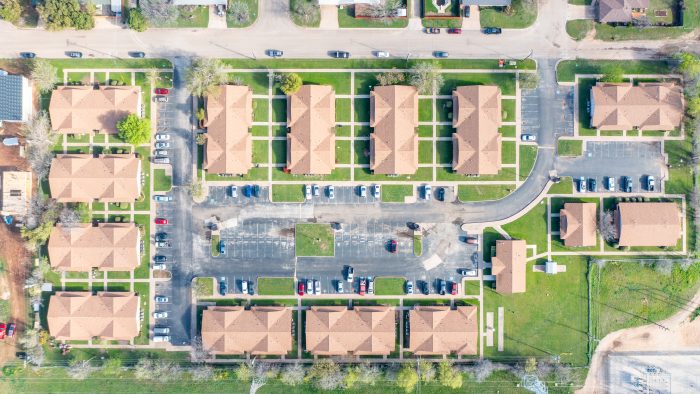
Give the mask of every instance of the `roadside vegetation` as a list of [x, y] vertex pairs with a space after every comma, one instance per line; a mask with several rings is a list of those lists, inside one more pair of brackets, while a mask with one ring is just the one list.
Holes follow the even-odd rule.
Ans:
[[290, 295], [290, 296], [295, 294], [294, 283], [294, 278], [288, 277], [290, 278], [268, 278], [262, 277], [258, 279], [258, 285], [257, 289], [259, 295]]
[[587, 20], [568, 20], [566, 23], [566, 30], [568, 35], [575, 40], [579, 41], [585, 38], [589, 32], [595, 28], [595, 22], [591, 20]]
[[516, 29], [522, 29], [531, 26], [537, 18], [538, 8], [536, 0], [513, 0], [511, 5], [506, 7], [485, 7], [480, 10], [480, 23], [481, 27], [496, 27]]
[[303, 27], [319, 27], [321, 18], [320, 13], [320, 7], [317, 0], [290, 0], [290, 9], [292, 21], [296, 24]]

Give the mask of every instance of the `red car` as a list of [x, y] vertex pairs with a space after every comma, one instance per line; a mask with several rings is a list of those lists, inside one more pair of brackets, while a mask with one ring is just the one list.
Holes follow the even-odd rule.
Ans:
[[301, 297], [302, 296], [305, 294], [305, 284], [301, 281], [299, 281], [298, 284], [298, 293]]
[[460, 34], [462, 33], [462, 29], [460, 28], [451, 28], [447, 30], [448, 35], [449, 34]]
[[161, 225], [165, 225], [168, 224], [168, 220], [164, 218], [156, 218], [155, 220], [155, 224]]
[[169, 89], [161, 88], [156, 88], [154, 91], [155, 94], [160, 95], [168, 95], [169, 93]]
[[453, 281], [451, 289], [451, 294], [453, 295], [457, 295], [458, 287], [458, 285], [455, 281], [454, 283]]
[[14, 323], [10, 323], [8, 327], [7, 334], [8, 337], [14, 337], [15, 332], [16, 328], [16, 324]]
[[360, 280], [359, 287], [359, 295], [363, 296], [365, 295], [366, 287], [366, 282], [364, 278]]
[[0, 323], [0, 339], [4, 339], [5, 338], [6, 330], [6, 324], [4, 323]]

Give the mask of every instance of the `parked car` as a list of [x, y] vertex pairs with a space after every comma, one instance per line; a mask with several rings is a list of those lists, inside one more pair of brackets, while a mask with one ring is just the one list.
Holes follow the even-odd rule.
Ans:
[[161, 248], [170, 248], [171, 246], [171, 245], [170, 241], [159, 241], [155, 242], [156, 247]]
[[334, 199], [334, 187], [333, 185], [329, 185], [327, 188], [327, 195], [329, 199]]
[[164, 241], [168, 239], [168, 237], [167, 233], [164, 232], [160, 232], [155, 234], [155, 240], [158, 241]]
[[420, 229], [420, 225], [418, 223], [412, 222], [408, 222], [407, 225], [408, 228], [412, 230], [416, 231]]
[[155, 224], [162, 225], [166, 225], [168, 224], [168, 220], [164, 218], [156, 218], [155, 220]]
[[227, 292], [227, 282], [225, 277], [220, 277], [219, 286], [219, 293], [221, 296], [225, 296]]
[[317, 296], [318, 295], [322, 294], [321, 285], [321, 284], [320, 280], [314, 280], [314, 292]]
[[470, 17], [470, 6], [465, 6], [463, 9], [463, 17], [468, 18]]
[[440, 32], [440, 28], [436, 28], [432, 27], [433, 28], [426, 28], [425, 31], [426, 33], [431, 34], [439, 34]]
[[159, 335], [168, 334], [170, 333], [170, 329], [167, 327], [154, 327], [153, 332], [154, 330], [154, 334]]
[[312, 187], [313, 196], [318, 197], [320, 194], [320, 190], [319, 186], [314, 184]]
[[445, 295], [447, 290], [446, 289], [446, 281], [441, 279], [438, 279], [439, 283], [439, 294], [441, 295]]
[[313, 280], [311, 279], [307, 279], [306, 284], [306, 289], [309, 295], [310, 294], [314, 294]]
[[311, 186], [309, 185], [305, 185], [304, 189], [305, 193], [305, 199], [308, 200], [312, 199], [312, 193]]
[[389, 249], [390, 253], [395, 254], [397, 253], [397, 241], [393, 239], [392, 238], [389, 242]]
[[163, 88], [155, 88], [154, 91], [155, 94], [158, 95], [168, 95], [169, 93], [169, 89]]
[[463, 276], [470, 277], [474, 277], [478, 276], [478, 270], [476, 269], [459, 269], [458, 272], [458, 274]]
[[457, 295], [458, 289], [458, 283], [454, 282], [452, 282], [451, 287], [451, 294], [453, 295]]
[[647, 191], [653, 192], [654, 190], [655, 192], [655, 179], [654, 177], [650, 175], [651, 176], [647, 176], [647, 186], [646, 184]]
[[633, 186], [633, 182], [631, 178], [632, 177], [625, 176], [624, 175], [622, 185], [623, 183], [625, 192], [630, 193], [632, 192]]
[[425, 185], [423, 189], [423, 196], [425, 200], [429, 200], [431, 199], [432, 189], [430, 185]]
[[373, 185], [373, 196], [375, 199], [379, 199], [381, 194], [380, 187], [380, 185]]
[[168, 156], [168, 151], [166, 150], [155, 150], [154, 153], [155, 155], [160, 156]]
[[388, 58], [390, 57], [390, 53], [386, 51], [376, 51], [375, 54], [376, 57], [379, 58]]
[[154, 264], [153, 267], [154, 270], [166, 270], [166, 264], [160, 263], [158, 264]]
[[343, 282], [341, 280], [337, 280], [336, 283], [336, 291], [339, 293], [343, 293]]
[[153, 162], [156, 164], [170, 164], [170, 158], [166, 157], [157, 157], [153, 159]]
[[365, 295], [366, 287], [366, 281], [364, 278], [360, 278], [359, 283], [358, 295], [364, 296]]
[[252, 187], [249, 185], [245, 185], [243, 188], [243, 193], [246, 198], [250, 198], [252, 195]]
[[159, 95], [154, 97], [154, 102], [168, 102], [168, 98], [167, 96]]
[[73, 58], [82, 58], [83, 56], [82, 52], [76, 51], [69, 51], [68, 53], [67, 51], [67, 56]]
[[502, 33], [502, 29], [497, 27], [487, 27], [483, 29], [483, 33], [486, 34], [500, 34]]
[[422, 290], [424, 295], [429, 295], [430, 293], [430, 286], [428, 282], [426, 281], [421, 282], [423, 283]]
[[365, 185], [361, 185], [359, 188], [360, 192], [360, 197], [366, 197], [367, 193], [367, 190]]
[[608, 191], [614, 192], [615, 190], [615, 177], [608, 176], [607, 179], [607, 187]]
[[332, 229], [335, 231], [341, 231], [342, 229], [342, 224], [339, 222], [331, 222], [330, 224]]
[[242, 280], [241, 283], [241, 290], [243, 294], [247, 294], [248, 292], [248, 281], [246, 280]]
[[584, 177], [580, 177], [578, 181], [579, 191], [579, 192], [584, 193], [588, 190], [586, 190], [587, 188], [586, 181]]
[[237, 190], [237, 186], [235, 185], [231, 185], [228, 189], [228, 195], [232, 198], [237, 198], [238, 195]]
[[346, 274], [346, 278], [347, 282], [353, 282], [354, 276], [354, 269], [352, 266], [348, 266], [347, 269]]
[[409, 281], [406, 282], [406, 290], [407, 294], [411, 295], [414, 294], [414, 287], [413, 282], [409, 280]]
[[225, 246], [225, 241], [221, 240], [220, 239], [218, 247], [220, 256], [221, 255], [225, 255], [226, 251]]
[[167, 142], [156, 142], [155, 144], [155, 148], [158, 149], [166, 149], [170, 148], [170, 144]]
[[155, 302], [158, 303], [167, 303], [169, 300], [169, 298], [165, 296], [156, 296], [155, 298]]
[[442, 201], [446, 200], [445, 199], [445, 188], [443, 187], [439, 187], [437, 190], [436, 196], [437, 200]]
[[447, 33], [450, 34], [460, 34], [462, 33], [462, 29], [460, 28], [449, 28], [448, 30], [447, 28]]
[[350, 53], [345, 51], [331, 51], [330, 53], [331, 57], [338, 58], [346, 59], [350, 57]]
[[20, 52], [19, 55], [22, 58], [28, 59], [32, 59], [36, 57], [36, 54], [33, 52]]
[[282, 57], [284, 53], [282, 52], [284, 51], [273, 49], [269, 49], [265, 52], [267, 56], [275, 58]]
[[145, 58], [145, 53], [141, 51], [131, 51], [133, 52], [129, 52], [129, 56], [135, 58]]
[[434, 57], [437, 58], [447, 58], [449, 57], [449, 53], [445, 51], [434, 51], [433, 54]]
[[305, 293], [305, 285], [303, 281], [299, 281], [298, 284], [298, 295], [303, 296]]
[[367, 277], [367, 292], [368, 294], [373, 295], [374, 293], [374, 281], [372, 277], [370, 276], [371, 277]]
[[171, 338], [169, 337], [171, 336], [163, 335], [154, 335], [153, 340], [153, 342], [169, 342]]
[[6, 335], [6, 324], [4, 323], [0, 323], [0, 340], [4, 339]]
[[597, 192], [597, 182], [595, 178], [590, 178], [589, 181], [589, 190], [594, 193]]
[[468, 244], [471, 244], [478, 245], [478, 237], [474, 236], [468, 236], [465, 238], [465, 242]]
[[156, 141], [165, 141], [170, 140], [170, 135], [168, 134], [156, 134], [155, 137]]
[[253, 185], [253, 196], [255, 197], [259, 197], [260, 195], [260, 186], [256, 184], [257, 185]]
[[165, 262], [167, 261], [167, 257], [162, 255], [155, 255], [154, 258], [154, 262], [160, 263]]
[[169, 202], [173, 200], [172, 196], [164, 195], [154, 195], [153, 197], [154, 201], [159, 202]]
[[536, 136], [532, 134], [521, 134], [521, 140], [525, 142], [534, 141], [536, 141]]
[[154, 318], [159, 319], [167, 318], [168, 316], [168, 312], [166, 311], [161, 311], [159, 312], [154, 312], [153, 315]]

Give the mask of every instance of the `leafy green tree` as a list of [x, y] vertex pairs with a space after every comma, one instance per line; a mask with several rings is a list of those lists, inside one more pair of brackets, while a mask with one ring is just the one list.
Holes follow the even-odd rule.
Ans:
[[280, 88], [286, 95], [290, 95], [296, 93], [301, 87], [303, 83], [302, 79], [298, 74], [294, 73], [288, 73], [290, 74], [285, 74], [280, 77], [281, 84]]
[[401, 368], [397, 374], [396, 378], [396, 382], [397, 386], [405, 390], [405, 392], [409, 393], [413, 392], [419, 380], [418, 375], [413, 365], [409, 364], [404, 364]]
[[697, 117], [700, 113], [700, 97], [695, 96], [687, 100], [687, 113], [693, 117]]
[[700, 59], [696, 56], [690, 53], [684, 52], [675, 56], [679, 63], [677, 67], [678, 71], [684, 74], [688, 78], [695, 79], [700, 73]]
[[442, 386], [448, 387], [453, 389], [457, 389], [461, 387], [463, 383], [463, 377], [461, 373], [454, 368], [452, 364], [448, 361], [443, 361], [438, 364], [438, 380]]
[[81, 30], [87, 30], [94, 27], [94, 6], [90, 7], [90, 2], [84, 9], [77, 0], [45, 0], [43, 4], [37, 6], [37, 10], [42, 19], [46, 22], [46, 26], [48, 30], [61, 30], [69, 28], [75, 28]]
[[357, 367], [353, 366], [352, 366], [347, 369], [347, 370], [345, 375], [343, 379], [343, 387], [348, 389], [352, 389], [359, 380], [359, 376]]
[[22, 10], [20, 5], [19, 0], [0, 0], [0, 18], [7, 21], [11, 23], [15, 23], [20, 20]]
[[46, 93], [54, 89], [56, 81], [57, 70], [48, 60], [39, 58], [33, 60], [31, 74], [31, 78], [35, 87], [42, 93]]
[[138, 32], [142, 32], [147, 30], [148, 26], [147, 21], [140, 9], [136, 8], [133, 8], [128, 11], [128, 24], [129, 28]]
[[612, 83], [620, 83], [624, 81], [624, 74], [623, 69], [619, 66], [615, 65], [607, 68], [604, 70], [603, 74], [600, 79], [601, 82]]
[[253, 377], [253, 371], [251, 367], [246, 363], [242, 363], [236, 368], [235, 373], [236, 379], [242, 382], [249, 382]]
[[326, 391], [338, 389], [344, 383], [344, 375], [337, 363], [329, 359], [324, 359], [314, 363], [309, 370], [306, 379], [312, 382], [316, 388]]
[[251, 17], [250, 10], [248, 4], [242, 1], [233, 1], [228, 3], [228, 8], [227, 13], [230, 18], [236, 25], [241, 26], [245, 26], [249, 24]]
[[55, 223], [52, 221], [48, 221], [40, 223], [37, 227], [31, 229], [21, 228], [21, 236], [25, 239], [28, 249], [33, 250], [37, 250], [40, 246], [45, 244], [48, 240]]
[[120, 138], [133, 145], [140, 145], [149, 141], [151, 134], [151, 123], [149, 119], [139, 117], [135, 114], [129, 114], [127, 117], [117, 123], [116, 127], [119, 132], [118, 135]]
[[205, 58], [201, 58], [194, 61], [186, 76], [186, 84], [192, 95], [199, 96], [207, 96], [216, 92], [219, 86], [228, 83], [228, 77], [225, 71], [225, 67], [221, 61], [217, 59]]

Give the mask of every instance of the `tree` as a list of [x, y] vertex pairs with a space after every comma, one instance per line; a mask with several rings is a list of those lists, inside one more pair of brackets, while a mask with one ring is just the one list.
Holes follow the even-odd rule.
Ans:
[[419, 94], [431, 94], [435, 88], [436, 92], [443, 85], [444, 81], [443, 77], [437, 64], [432, 62], [422, 62], [412, 66], [409, 83], [413, 86], [417, 88]]
[[228, 8], [227, 13], [231, 20], [232, 19], [235, 24], [240, 25], [247, 25], [250, 21], [251, 18], [250, 11], [248, 4], [242, 1], [233, 1], [228, 4]]
[[200, 382], [209, 381], [214, 377], [214, 369], [210, 366], [206, 365], [203, 365], [192, 368], [189, 372], [193, 380]]
[[147, 21], [141, 10], [137, 8], [131, 8], [128, 12], [128, 27], [133, 30], [140, 32], [146, 31], [148, 27]]
[[35, 59], [32, 63], [31, 78], [33, 81], [34, 87], [38, 89], [42, 93], [46, 93], [51, 91], [54, 89], [56, 81], [57, 70], [47, 59]]
[[690, 53], [684, 52], [676, 55], [675, 57], [678, 62], [677, 70], [684, 75], [685, 78], [695, 80], [700, 74], [700, 59], [696, 56]]
[[354, 366], [351, 366], [346, 369], [345, 375], [343, 379], [343, 387], [348, 389], [352, 389], [355, 385], [355, 384], [359, 382], [359, 378], [358, 367]]
[[296, 386], [304, 382], [305, 372], [303, 365], [299, 364], [290, 364], [283, 368], [281, 373], [280, 380], [285, 384], [291, 386]]
[[161, 383], [179, 379], [182, 373], [181, 367], [167, 360], [154, 360], [146, 358], [141, 358], [134, 368], [134, 376], [140, 380], [154, 380]]
[[[192, 343], [192, 348], [190, 356], [191, 363], [201, 363], [205, 361], [209, 356], [208, 352], [204, 349], [202, 340], [201, 336], [194, 336]], [[197, 281], [198, 283], [201, 281]]]
[[235, 373], [236, 379], [242, 382], [248, 382], [252, 380], [253, 375], [253, 371], [250, 365], [246, 363], [243, 363], [239, 364], [235, 371]]
[[324, 359], [314, 363], [309, 370], [307, 377], [308, 380], [312, 381], [315, 387], [321, 390], [335, 390], [342, 386], [344, 378], [344, 375], [337, 363], [329, 359]]
[[520, 89], [536, 89], [539, 84], [540, 80], [539, 75], [533, 72], [524, 72], [520, 73], [518, 78]]
[[451, 362], [447, 361], [441, 361], [438, 365], [438, 373], [437, 371], [438, 380], [442, 386], [448, 387], [453, 389], [457, 389], [461, 387], [463, 383], [463, 377], [461, 373], [455, 369]]
[[149, 119], [145, 118], [141, 118], [135, 114], [130, 114], [116, 124], [116, 127], [119, 132], [118, 136], [126, 142], [135, 146], [147, 143], [151, 137], [151, 123]]
[[435, 377], [435, 370], [433, 367], [433, 363], [425, 360], [417, 360], [417, 366], [418, 374], [421, 382], [431, 382]]
[[91, 365], [90, 360], [73, 360], [69, 363], [68, 374], [72, 379], [79, 380], [85, 380], [91, 373], [97, 369], [97, 368]]
[[495, 371], [500, 370], [507, 369], [507, 367], [501, 364], [493, 364], [490, 360], [486, 359], [478, 360], [475, 365], [471, 368], [471, 372], [473, 376], [475, 381], [480, 383], [484, 381]]
[[86, 30], [94, 28], [94, 7], [87, 6], [83, 9], [77, 0], [45, 0], [43, 3], [37, 6], [37, 10], [40, 16], [46, 23], [47, 30], [61, 30], [69, 28], [75, 28], [81, 30]]
[[34, 115], [30, 121], [22, 125], [21, 132], [26, 139], [27, 151], [27, 159], [31, 166], [34, 173], [39, 179], [43, 179], [48, 172], [53, 157], [51, 150], [57, 139], [57, 135], [52, 131], [49, 118], [46, 112], [42, 111]]
[[41, 342], [41, 331], [37, 329], [29, 329], [18, 337], [17, 341], [23, 348], [27, 356], [26, 360], [31, 364], [41, 368], [45, 358], [44, 349]]
[[697, 97], [692, 97], [687, 100], [687, 111], [690, 116], [694, 117], [698, 117], [699, 114], [700, 116], [700, 97], [695, 96]]
[[164, 24], [174, 23], [177, 19], [179, 15], [178, 8], [168, 0], [139, 0], [139, 7], [141, 12], [148, 23], [153, 26], [166, 25]]
[[524, 372], [528, 374], [531, 374], [535, 372], [537, 368], [537, 361], [534, 357], [530, 357], [526, 359], [524, 367]]
[[7, 21], [11, 23], [15, 23], [19, 21], [21, 14], [22, 10], [20, 5], [19, 0], [0, 0], [0, 18]]
[[194, 182], [196, 183], [192, 183], [189, 187], [189, 192], [193, 199], [198, 200], [204, 197], [205, 195], [205, 191], [202, 182]]
[[624, 72], [622, 67], [616, 65], [614, 66], [608, 67], [604, 70], [603, 74], [600, 78], [600, 82], [613, 83], [620, 83], [624, 81]]
[[613, 221], [613, 214], [612, 210], [605, 210], [598, 225], [598, 229], [602, 237], [607, 241], [614, 241], [617, 237], [617, 229]]
[[280, 88], [284, 94], [289, 95], [296, 93], [301, 87], [303, 83], [302, 78], [298, 74], [294, 73], [284, 74], [284, 75], [280, 76], [280, 80], [281, 84]]
[[203, 145], [205, 144], [207, 139], [207, 135], [204, 133], [198, 133], [195, 138], [197, 145]]
[[123, 370], [123, 364], [122, 359], [113, 357], [106, 360], [105, 361], [102, 368], [102, 372], [106, 375], [115, 376], [120, 375]]
[[374, 386], [381, 376], [381, 372], [378, 367], [372, 365], [372, 364], [366, 362], [359, 365], [357, 370], [360, 383], [367, 385]]
[[391, 18], [398, 17], [398, 12], [403, 6], [403, 2], [400, 0], [380, 0], [375, 3], [370, 3], [367, 8], [367, 16], [385, 21], [385, 23], [391, 23]]
[[216, 92], [219, 86], [227, 83], [228, 77], [225, 71], [225, 67], [221, 61], [217, 59], [205, 58], [199, 58], [194, 61], [186, 76], [186, 84], [192, 95], [197, 96], [207, 96]]
[[384, 72], [377, 75], [376, 78], [380, 86], [384, 86], [400, 84], [405, 81], [405, 75], [403, 72], [393, 71], [387, 71], [389, 72]]
[[292, 11], [293, 15], [297, 18], [304, 24], [309, 25], [320, 19], [320, 7], [317, 1], [313, 1], [301, 0], [295, 2]]
[[398, 373], [396, 377], [396, 382], [397, 386], [404, 389], [408, 393], [413, 392], [419, 380], [418, 375], [413, 365], [406, 363], [401, 368]]

